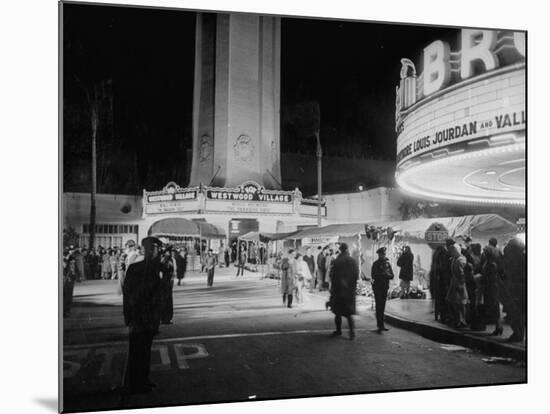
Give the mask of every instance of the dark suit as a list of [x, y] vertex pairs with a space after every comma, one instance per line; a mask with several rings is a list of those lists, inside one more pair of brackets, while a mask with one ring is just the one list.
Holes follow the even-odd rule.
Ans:
[[158, 331], [160, 320], [160, 276], [161, 266], [158, 260], [135, 262], [127, 270], [123, 287], [123, 309], [125, 322], [129, 329], [129, 347], [127, 368], [125, 378], [125, 384], [128, 389], [140, 390], [148, 387], [149, 379], [151, 348], [153, 337]]
[[373, 263], [371, 274], [373, 281], [373, 289], [376, 305], [376, 312], [377, 326], [379, 329], [384, 328], [384, 316], [387, 294], [389, 287], [389, 281], [395, 277], [389, 261], [387, 258], [381, 259], [380, 258]]

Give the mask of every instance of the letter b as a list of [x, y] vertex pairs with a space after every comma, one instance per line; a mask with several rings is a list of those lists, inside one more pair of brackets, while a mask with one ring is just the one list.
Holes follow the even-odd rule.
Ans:
[[442, 41], [438, 40], [427, 46], [424, 50], [423, 90], [425, 97], [443, 88], [448, 82], [450, 78], [450, 67], [449, 63], [450, 49], [448, 44]]

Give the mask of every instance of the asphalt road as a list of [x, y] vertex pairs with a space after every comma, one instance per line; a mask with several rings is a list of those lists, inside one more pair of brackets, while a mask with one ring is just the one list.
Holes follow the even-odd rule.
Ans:
[[467, 349], [449, 347], [397, 328], [378, 335], [373, 312], [368, 301], [361, 302], [356, 319], [357, 335], [355, 340], [328, 337], [334, 329], [332, 314], [324, 309], [325, 298], [318, 294], [308, 295], [307, 302], [292, 309], [283, 307], [276, 280], [259, 279], [259, 274], [248, 273], [244, 278], [236, 279], [231, 272], [220, 269], [212, 288], [206, 288], [206, 275], [191, 275], [174, 289], [174, 325], [163, 325], [153, 344], [151, 378], [158, 386], [152, 393], [122, 397], [117, 389], [122, 383], [127, 347], [127, 331], [123, 323], [121, 297], [117, 293], [117, 281], [91, 281], [75, 285], [74, 306], [70, 317], [64, 320], [64, 411], [80, 411], [269, 399], [456, 386], [514, 383], [526, 381], [526, 367], [518, 365], [487, 364], [481, 360], [487, 356]]

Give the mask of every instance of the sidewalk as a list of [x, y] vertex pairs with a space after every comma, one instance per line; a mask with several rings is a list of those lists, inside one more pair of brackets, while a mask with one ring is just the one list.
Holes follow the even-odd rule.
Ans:
[[435, 321], [434, 317], [432, 301], [424, 299], [390, 299], [386, 305], [385, 320], [390, 324], [400, 328], [415, 332], [427, 338], [441, 342], [463, 346], [479, 350], [489, 355], [512, 358], [518, 360], [526, 360], [526, 350], [525, 341], [521, 343], [509, 343], [505, 341], [512, 333], [510, 326], [504, 324], [502, 336], [489, 336], [494, 329], [494, 325], [488, 325], [486, 331], [471, 331], [467, 329], [456, 329]]

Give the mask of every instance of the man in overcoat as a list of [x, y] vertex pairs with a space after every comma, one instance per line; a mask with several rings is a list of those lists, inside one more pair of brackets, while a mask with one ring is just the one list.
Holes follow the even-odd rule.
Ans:
[[332, 270], [332, 282], [330, 290], [330, 297], [329, 304], [335, 316], [335, 321], [336, 329], [331, 336], [336, 337], [341, 336], [342, 315], [347, 318], [349, 330], [349, 337], [352, 341], [355, 337], [353, 316], [356, 312], [356, 288], [359, 275], [359, 268], [356, 260], [350, 256], [347, 243], [341, 243], [339, 256], [334, 260]]
[[382, 247], [377, 250], [378, 258], [373, 264], [371, 272], [373, 291], [375, 299], [376, 310], [376, 314], [378, 333], [389, 330], [384, 326], [384, 315], [388, 289], [389, 289], [389, 281], [395, 277], [390, 263], [386, 255], [386, 247]]
[[159, 251], [161, 244], [160, 240], [154, 237], [145, 237], [142, 242], [146, 256], [143, 261], [133, 263], [127, 270], [123, 290], [123, 309], [125, 322], [129, 329], [129, 345], [127, 367], [125, 377], [125, 392], [130, 393], [138, 393], [149, 392], [155, 385], [149, 380], [151, 352], [152, 339], [158, 332], [160, 320], [161, 265], [159, 255]]
[[282, 258], [281, 265], [281, 292], [283, 296], [283, 305], [285, 305], [289, 308], [292, 308], [293, 298], [297, 289], [296, 283], [297, 273], [297, 267], [295, 257], [295, 252], [292, 248], [288, 252], [287, 256]]

